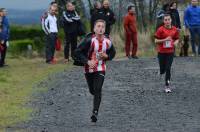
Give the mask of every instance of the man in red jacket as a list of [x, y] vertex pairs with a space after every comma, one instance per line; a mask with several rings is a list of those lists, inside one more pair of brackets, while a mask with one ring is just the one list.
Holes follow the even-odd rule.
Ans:
[[[125, 36], [126, 40], [125, 45], [126, 56], [130, 59], [131, 58], [137, 59], [138, 57], [136, 55], [138, 46], [137, 37], [136, 19], [135, 11], [135, 7], [132, 5], [128, 7], [128, 13], [124, 18], [124, 24]], [[131, 41], [133, 45], [132, 48], [132, 53], [130, 53]]]

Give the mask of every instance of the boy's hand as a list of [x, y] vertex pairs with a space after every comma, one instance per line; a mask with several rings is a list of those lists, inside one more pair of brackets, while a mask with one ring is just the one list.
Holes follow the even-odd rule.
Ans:
[[101, 59], [104, 60], [108, 59], [108, 55], [106, 53], [102, 52], [103, 53], [99, 53]]
[[96, 66], [96, 61], [92, 60], [88, 60], [87, 64], [88, 64], [90, 68], [94, 69]]

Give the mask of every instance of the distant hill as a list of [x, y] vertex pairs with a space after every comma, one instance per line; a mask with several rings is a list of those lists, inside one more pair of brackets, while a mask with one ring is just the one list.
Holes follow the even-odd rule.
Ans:
[[34, 24], [40, 24], [40, 20], [41, 16], [45, 10], [22, 10], [8, 9], [8, 17], [11, 24], [27, 25]]

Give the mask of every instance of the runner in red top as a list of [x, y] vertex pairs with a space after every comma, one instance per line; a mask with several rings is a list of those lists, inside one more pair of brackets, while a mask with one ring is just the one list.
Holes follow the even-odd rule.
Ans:
[[171, 24], [172, 20], [170, 15], [169, 14], [165, 14], [164, 18], [164, 26], [159, 27], [155, 34], [155, 42], [157, 45], [158, 57], [160, 69], [160, 75], [165, 74], [165, 92], [170, 93], [168, 92], [172, 92], [170, 87], [169, 85], [171, 77], [171, 66], [173, 61], [174, 53], [174, 47], [178, 44], [179, 40], [179, 34], [178, 29]]
[[85, 67], [85, 77], [87, 81], [90, 93], [94, 96], [93, 107], [93, 113], [91, 117], [93, 123], [97, 121], [97, 117], [101, 101], [102, 87], [104, 82], [104, 78], [106, 70], [106, 61], [108, 60], [112, 60], [114, 57], [116, 52], [111, 40], [104, 35], [106, 25], [104, 20], [99, 19], [95, 22], [94, 26], [94, 30], [95, 34], [88, 35], [81, 43], [75, 51], [75, 53], [74, 60], [75, 60], [74, 64], [79, 65], [84, 65]]

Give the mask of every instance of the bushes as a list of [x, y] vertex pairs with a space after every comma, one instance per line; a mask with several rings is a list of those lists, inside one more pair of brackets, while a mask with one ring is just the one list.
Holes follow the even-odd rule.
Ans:
[[26, 57], [29, 56], [35, 51], [37, 54], [42, 55], [44, 50], [44, 41], [42, 40], [40, 39], [42, 38], [36, 37], [33, 39], [28, 39], [20, 40], [10, 41], [10, 48], [9, 46], [8, 51], [13, 57], [17, 57], [21, 55]]
[[28, 49], [28, 45], [34, 46], [33, 45], [33, 40], [27, 39], [23, 40], [20, 40], [10, 41], [10, 48], [9, 46], [8, 50], [11, 54], [12, 56], [16, 57], [22, 54], [25, 55], [25, 51], [29, 50]]
[[45, 43], [44, 34], [40, 26], [39, 25], [31, 26], [21, 26], [11, 25], [10, 34], [10, 47], [8, 48], [8, 52], [12, 55], [10, 56], [17, 57], [21, 55], [26, 56], [27, 56], [28, 52], [28, 46], [29, 44], [32, 48], [32, 52], [35, 52], [40, 55], [43, 55], [44, 47]]
[[44, 35], [44, 34], [40, 26], [19, 26], [13, 25], [11, 26], [10, 35], [10, 40], [15, 40], [30, 39], [36, 37], [43, 37]]

